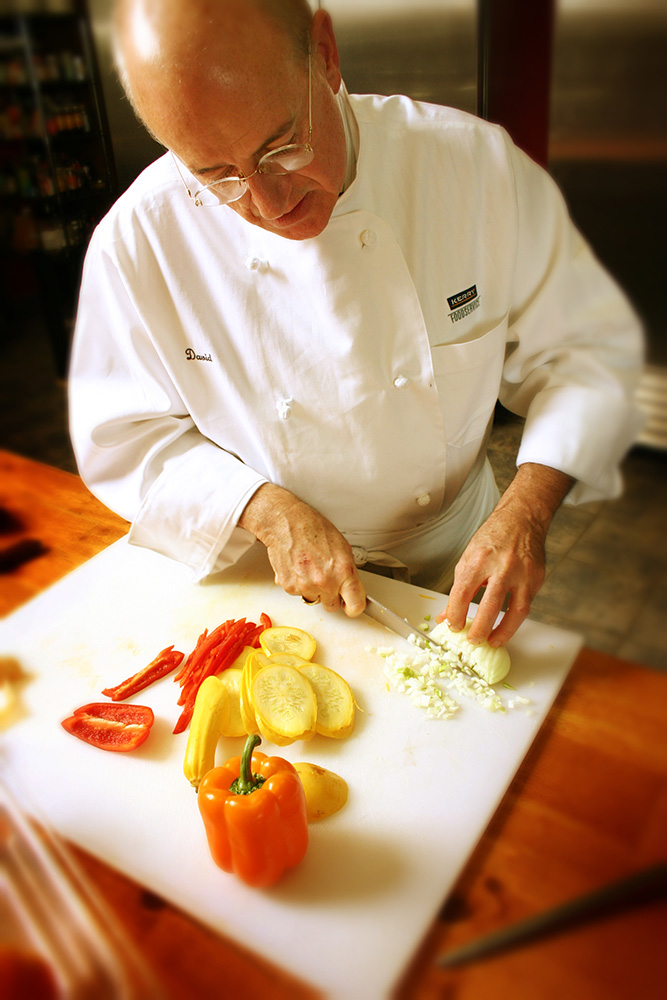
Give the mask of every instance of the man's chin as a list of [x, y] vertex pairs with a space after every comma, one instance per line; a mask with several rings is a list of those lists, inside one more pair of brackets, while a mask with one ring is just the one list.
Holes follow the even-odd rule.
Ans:
[[267, 219], [250, 215], [243, 215], [247, 221], [281, 237], [293, 240], [304, 240], [313, 238], [321, 234], [328, 223], [337, 199], [325, 199], [312, 192], [308, 192], [293, 209], [276, 219]]

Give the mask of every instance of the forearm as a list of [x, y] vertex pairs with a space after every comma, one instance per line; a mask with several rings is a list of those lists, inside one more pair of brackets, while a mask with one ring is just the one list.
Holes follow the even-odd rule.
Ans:
[[534, 463], [524, 463], [518, 467], [516, 474], [497, 504], [495, 511], [511, 513], [524, 520], [536, 531], [542, 533], [545, 538], [553, 517], [574, 483], [574, 479], [570, 476], [550, 467]]

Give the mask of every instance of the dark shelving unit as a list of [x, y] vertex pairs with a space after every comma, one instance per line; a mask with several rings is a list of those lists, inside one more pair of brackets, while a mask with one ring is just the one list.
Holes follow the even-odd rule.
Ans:
[[88, 14], [84, 0], [59, 0], [56, 10], [49, 10], [50, 4], [14, 4], [16, 12], [0, 13], [0, 261], [2, 265], [3, 333], [11, 334], [29, 309], [39, 308], [48, 327], [58, 374], [65, 375], [82, 262], [92, 230], [117, 196], [116, 173]]

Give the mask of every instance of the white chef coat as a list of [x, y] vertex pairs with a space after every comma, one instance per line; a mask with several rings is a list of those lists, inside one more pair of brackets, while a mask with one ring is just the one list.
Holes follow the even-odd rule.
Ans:
[[247, 223], [229, 208], [197, 208], [189, 201], [170, 155], [149, 166], [110, 211], [93, 235], [84, 268], [70, 374], [70, 427], [81, 474], [93, 493], [133, 523], [129, 539], [189, 564], [197, 578], [234, 563], [255, 539], [236, 524], [248, 500], [264, 481], [282, 485], [326, 515], [360, 552], [395, 552], [423, 584], [443, 583], [475, 527], [487, 516], [498, 495], [484, 454], [496, 400], [527, 418], [518, 462], [539, 462], [575, 477], [571, 502], [617, 495], [621, 483], [617, 466], [639, 427], [632, 393], [641, 358], [641, 333], [630, 306], [570, 223], [563, 200], [548, 175], [512, 145], [504, 131], [461, 112], [397, 97], [350, 97], [359, 132], [357, 172], [320, 237], [289, 241]]

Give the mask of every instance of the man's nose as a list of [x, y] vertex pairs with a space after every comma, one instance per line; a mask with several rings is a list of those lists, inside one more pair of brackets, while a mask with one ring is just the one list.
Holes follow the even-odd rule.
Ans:
[[248, 178], [248, 190], [251, 200], [251, 211], [266, 221], [270, 221], [283, 215], [288, 207], [291, 188], [291, 178], [289, 174], [264, 174], [258, 172]]

